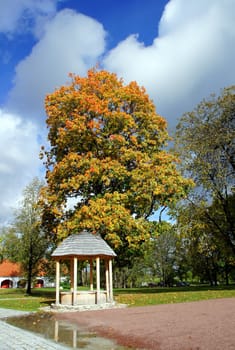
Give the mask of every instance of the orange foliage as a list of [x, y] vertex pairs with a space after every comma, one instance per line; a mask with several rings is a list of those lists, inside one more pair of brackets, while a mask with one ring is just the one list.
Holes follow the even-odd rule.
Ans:
[[49, 150], [41, 150], [46, 158], [47, 178], [47, 187], [45, 191], [44, 222], [50, 232], [62, 237], [85, 228], [101, 233], [114, 247], [121, 247], [124, 243], [134, 247], [148, 235], [147, 219], [160, 207], [173, 203], [183, 196], [190, 183], [181, 177], [176, 168], [177, 159], [164, 149], [169, 139], [166, 120], [157, 114], [153, 103], [144, 89], [134, 81], [126, 85], [116, 75], [103, 70], [93, 69], [88, 71], [87, 77], [82, 77], [70, 74], [72, 84], [62, 87], [46, 97], [45, 104], [49, 131], [48, 136], [51, 146]]

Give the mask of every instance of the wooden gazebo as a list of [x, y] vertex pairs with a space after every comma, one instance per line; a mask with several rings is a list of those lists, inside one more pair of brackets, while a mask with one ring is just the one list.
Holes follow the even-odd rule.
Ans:
[[[55, 250], [52, 254], [52, 258], [56, 260], [56, 305], [88, 305], [108, 303], [113, 303], [113, 290], [112, 267], [112, 259], [117, 255], [110, 247], [99, 235], [93, 234], [85, 230], [80, 233], [68, 236]], [[86, 291], [79, 291], [77, 288], [77, 266], [78, 260], [83, 261], [89, 261], [90, 267], [90, 290]], [[60, 291], [60, 269], [61, 262], [66, 260], [70, 260], [71, 291]], [[100, 285], [100, 260], [103, 259], [105, 263], [105, 281], [106, 286], [105, 290], [101, 290]], [[93, 262], [96, 261], [96, 290], [93, 289]]]

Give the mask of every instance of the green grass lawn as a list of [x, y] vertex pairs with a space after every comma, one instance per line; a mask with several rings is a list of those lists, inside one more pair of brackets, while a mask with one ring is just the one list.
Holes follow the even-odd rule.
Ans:
[[6, 308], [25, 311], [37, 311], [41, 307], [49, 305], [55, 301], [55, 289], [44, 288], [40, 289], [34, 289], [31, 296], [26, 295], [24, 289], [0, 289], [0, 308]]
[[[232, 297], [235, 298], [235, 285], [229, 286], [221, 286], [217, 287], [201, 286], [180, 287], [176, 288], [144, 288], [122, 289], [114, 289], [114, 295], [115, 301], [119, 303], [127, 304], [130, 306], [141, 306], [163, 304], [187, 302], [219, 298], [228, 298]], [[0, 289], [0, 308], [7, 308], [28, 311], [38, 311], [41, 307], [49, 305], [55, 301], [55, 289], [51, 288], [43, 288], [41, 289], [33, 289], [31, 297], [26, 295], [24, 289]]]
[[195, 301], [211, 299], [222, 298], [226, 298], [235, 297], [235, 285], [230, 286], [211, 287], [207, 286], [188, 287], [180, 288], [182, 287], [174, 288], [146, 288], [130, 289], [125, 292], [125, 289], [115, 290], [115, 300], [120, 303], [128, 304], [130, 306], [137, 306], [154, 305], [161, 304], [178, 303]]

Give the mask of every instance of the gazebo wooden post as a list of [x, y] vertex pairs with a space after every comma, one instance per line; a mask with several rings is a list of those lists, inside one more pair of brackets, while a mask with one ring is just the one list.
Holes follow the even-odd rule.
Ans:
[[77, 257], [74, 257], [74, 266], [73, 264], [74, 268], [73, 281], [74, 282], [73, 285], [73, 305], [76, 305], [77, 301]]
[[58, 260], [56, 260], [56, 305], [59, 305], [60, 301], [60, 261]]
[[100, 257], [96, 257], [96, 285], [97, 301], [96, 299], [98, 305], [100, 301]]
[[55, 332], [54, 339], [57, 343], [58, 342], [59, 336], [59, 321], [55, 320]]
[[77, 347], [77, 329], [75, 328], [73, 328], [73, 348], [76, 349]]
[[113, 300], [113, 285], [112, 270], [112, 259], [110, 259], [109, 262], [109, 288], [110, 302], [114, 301]]
[[70, 261], [70, 289], [72, 293], [74, 289], [74, 262], [72, 258]]
[[107, 295], [106, 297], [108, 303], [110, 300], [110, 290], [109, 275], [109, 264], [108, 260], [105, 260], [105, 269], [106, 285], [106, 290]]
[[93, 291], [93, 260], [91, 257], [90, 262], [90, 290]]

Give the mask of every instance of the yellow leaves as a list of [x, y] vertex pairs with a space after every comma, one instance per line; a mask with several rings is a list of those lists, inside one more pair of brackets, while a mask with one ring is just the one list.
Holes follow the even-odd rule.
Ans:
[[[79, 209], [76, 212], [73, 217], [65, 222], [61, 222], [58, 228], [58, 233], [61, 237], [65, 231], [72, 233], [73, 232], [85, 228], [97, 232], [103, 233], [103, 234], [113, 247], [118, 248], [123, 244], [123, 239], [128, 241], [129, 245], [133, 247], [138, 246], [140, 240], [143, 240], [145, 236], [145, 230], [144, 225], [136, 220], [130, 215], [130, 211], [128, 210], [122, 205], [125, 195], [117, 192], [114, 195], [108, 194], [101, 198], [94, 198], [89, 201], [88, 205], [84, 205]], [[135, 236], [130, 235], [126, 235], [127, 232], [135, 232]]]
[[130, 137], [130, 141], [135, 145], [139, 144], [138, 143], [136, 136], [132, 135]]
[[112, 245], [114, 249], [115, 249], [119, 248], [122, 244], [121, 238], [116, 234], [110, 233], [109, 232], [106, 236], [106, 239], [109, 243], [110, 241]]
[[73, 129], [74, 125], [74, 123], [72, 121], [68, 120], [65, 121], [65, 126], [67, 130], [69, 130]]
[[[83, 78], [70, 73], [71, 84], [62, 87], [46, 97], [45, 103], [49, 130], [48, 136], [51, 147], [49, 151], [42, 149], [47, 161], [47, 200], [58, 235], [62, 235], [85, 228], [100, 232], [116, 247], [128, 243], [130, 247], [135, 247], [148, 236], [148, 231], [144, 217], [154, 209], [183, 192], [185, 183], [176, 169], [175, 165], [176, 157], [161, 149], [169, 138], [166, 128], [166, 121], [156, 113], [154, 105], [144, 89], [135, 82], [124, 85], [123, 79], [118, 79], [116, 75], [103, 70], [93, 69], [88, 71], [87, 76]], [[65, 209], [68, 198], [76, 198], [78, 202], [73, 208]]]
[[87, 125], [88, 129], [92, 129], [97, 130], [95, 129], [100, 129], [100, 122], [93, 120], [89, 120], [91, 121], [88, 121]]
[[115, 141], [121, 143], [125, 143], [125, 138], [121, 135], [116, 134], [116, 135], [113, 134], [109, 136], [109, 138], [111, 141]]

